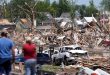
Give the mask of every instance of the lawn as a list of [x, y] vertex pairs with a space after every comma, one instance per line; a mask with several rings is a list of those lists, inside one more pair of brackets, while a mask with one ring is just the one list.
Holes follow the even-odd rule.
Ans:
[[59, 71], [61, 71], [61, 67], [59, 66], [47, 65], [43, 65], [42, 68], [43, 71], [54, 72], [55, 73]]

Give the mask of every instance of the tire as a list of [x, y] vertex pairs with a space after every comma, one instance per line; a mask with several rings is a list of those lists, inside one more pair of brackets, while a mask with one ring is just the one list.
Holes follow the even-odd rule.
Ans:
[[52, 64], [54, 65], [58, 64], [56, 63], [56, 59], [55, 57], [52, 61]]
[[58, 59], [54, 58], [53, 61], [53, 65], [57, 66], [61, 65], [61, 60], [63, 59]]
[[62, 58], [60, 58], [57, 60], [57, 64], [58, 66], [61, 65], [62, 61]]
[[65, 55], [63, 60], [64, 64], [64, 65], [68, 65], [67, 57]]

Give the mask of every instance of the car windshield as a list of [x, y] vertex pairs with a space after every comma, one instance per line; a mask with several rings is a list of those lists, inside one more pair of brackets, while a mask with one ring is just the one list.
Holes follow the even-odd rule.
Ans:
[[82, 50], [81, 47], [76, 47], [75, 50]]
[[40, 53], [39, 54], [38, 52], [37, 57], [42, 57], [44, 55]]
[[49, 55], [47, 54], [41, 53], [37, 53], [37, 57], [49, 57]]
[[44, 54], [45, 57], [49, 57], [49, 55], [48, 54]]
[[65, 47], [65, 50], [82, 50], [82, 48], [81, 47], [77, 47], [73, 49], [73, 47]]
[[73, 48], [71, 47], [65, 47], [66, 50], [73, 50]]

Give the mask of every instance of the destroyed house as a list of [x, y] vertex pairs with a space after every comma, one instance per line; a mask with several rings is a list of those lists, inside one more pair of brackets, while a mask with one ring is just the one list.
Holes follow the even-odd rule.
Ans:
[[0, 30], [4, 29], [5, 28], [12, 29], [13, 31], [16, 27], [17, 26], [13, 23], [11, 23], [6, 19], [0, 19]]

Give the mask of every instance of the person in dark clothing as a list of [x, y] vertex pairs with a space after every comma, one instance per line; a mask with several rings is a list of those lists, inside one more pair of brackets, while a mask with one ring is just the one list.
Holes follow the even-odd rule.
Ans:
[[41, 46], [39, 46], [39, 53], [42, 53], [43, 49], [43, 47]]
[[49, 47], [50, 51], [50, 58], [54, 52], [54, 45], [52, 43]]

